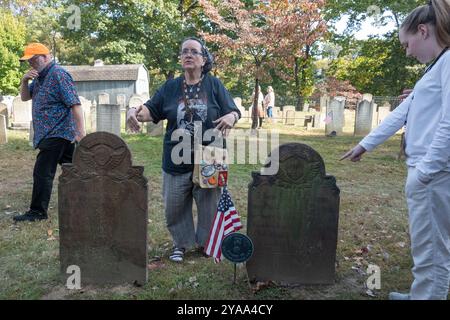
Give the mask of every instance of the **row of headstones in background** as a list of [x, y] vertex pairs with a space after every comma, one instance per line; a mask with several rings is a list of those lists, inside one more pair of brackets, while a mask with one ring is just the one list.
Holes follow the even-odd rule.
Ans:
[[[354, 135], [366, 135], [374, 128], [378, 126], [390, 112], [391, 108], [390, 104], [386, 102], [383, 106], [379, 107], [373, 101], [373, 96], [370, 94], [365, 94], [362, 100], [357, 104], [356, 112], [345, 109], [346, 100], [345, 97], [334, 97], [331, 101], [329, 96], [321, 96], [320, 101], [320, 112], [313, 109], [307, 112], [305, 111], [296, 111], [295, 106], [284, 106], [281, 111], [280, 108], [274, 108], [274, 122], [280, 122], [286, 125], [294, 125], [318, 129], [325, 129], [326, 135], [335, 132], [339, 135], [343, 132], [345, 127], [349, 131], [354, 130]], [[251, 113], [243, 107], [241, 98], [235, 98], [235, 102], [241, 112], [243, 118], [240, 122], [247, 123], [251, 122]]]
[[[286, 125], [296, 125], [319, 129], [325, 129], [325, 133], [329, 134], [334, 131], [338, 134], [341, 134], [346, 123], [345, 108], [345, 97], [336, 97], [329, 101], [329, 97], [323, 96], [320, 100], [321, 109], [327, 112], [296, 112], [294, 106], [284, 106], [282, 111], [279, 107], [274, 107], [274, 122], [279, 121]], [[116, 96], [117, 104], [110, 104], [110, 98], [108, 94], [100, 94], [98, 98], [98, 106], [95, 101], [91, 102], [81, 97], [80, 98], [83, 108], [87, 132], [105, 131], [120, 135], [121, 121], [121, 111], [127, 110], [126, 98], [124, 94]], [[390, 105], [386, 104], [378, 108], [370, 94], [365, 94], [362, 101], [358, 103], [354, 123], [354, 135], [364, 135], [380, 124], [383, 119], [390, 113]], [[13, 116], [10, 124], [12, 128], [30, 129], [31, 113], [31, 101], [22, 102], [19, 96], [13, 100]], [[147, 123], [145, 127], [148, 135], [161, 135], [164, 131], [163, 121], [157, 124]], [[242, 107], [240, 98], [234, 99], [243, 117], [242, 122], [251, 122], [251, 112]], [[137, 107], [145, 102], [146, 97], [135, 95], [130, 98], [128, 106]], [[0, 105], [1, 114], [6, 115], [7, 127], [9, 127], [9, 119], [6, 105]]]
[[[304, 126], [310, 128], [324, 128], [324, 123], [322, 126], [320, 120], [324, 118], [320, 112], [318, 112], [314, 109], [310, 109], [307, 111], [296, 111], [295, 106], [291, 106], [287, 105], [282, 108], [278, 107], [274, 107], [272, 111], [273, 117], [270, 122], [276, 123], [280, 123], [285, 125], [289, 125]], [[251, 107], [247, 111], [242, 105], [242, 99], [239, 97], [235, 97], [234, 101], [241, 113], [242, 117], [241, 123], [251, 123]], [[322, 109], [325, 110], [326, 106]]]
[[[295, 106], [284, 106], [282, 111], [280, 107], [274, 107], [272, 111], [273, 117], [271, 120], [274, 123], [280, 123], [288, 125], [293, 125], [306, 126], [307, 122], [312, 118], [312, 112], [303, 112], [295, 111]], [[234, 98], [235, 102], [237, 106], [241, 113], [241, 123], [252, 123], [251, 114], [251, 107], [248, 111], [241, 104], [241, 98]]]
[[[98, 96], [98, 106], [94, 100], [92, 103], [80, 96], [85, 116], [85, 124], [88, 132], [103, 131], [110, 132], [120, 136], [121, 123], [121, 115], [123, 111], [127, 112], [129, 108], [140, 106], [147, 101], [148, 96], [134, 95], [132, 96], [127, 105], [126, 100], [126, 95], [121, 94], [116, 97], [117, 104], [111, 104], [109, 95], [105, 93]], [[162, 121], [157, 124], [150, 123], [150, 122], [145, 125], [147, 133], [152, 136], [158, 136], [164, 134], [164, 127]]]
[[[81, 96], [79, 97], [82, 107], [86, 131], [88, 133], [96, 132], [98, 131], [109, 132], [120, 136], [122, 123], [122, 111], [127, 110], [126, 95], [122, 94], [116, 96], [118, 104], [111, 104], [109, 95], [105, 93], [98, 96], [98, 105], [96, 101], [92, 101], [92, 102]], [[155, 125], [152, 123], [146, 123], [147, 133], [152, 136], [158, 136], [164, 133], [163, 121]], [[130, 99], [129, 103], [130, 107], [137, 107], [145, 102], [145, 97], [137, 95], [133, 95]], [[31, 121], [29, 140], [31, 146], [33, 138], [32, 122]]]
[[[80, 268], [82, 285], [92, 284], [145, 283], [147, 279], [147, 250], [148, 198], [147, 181], [143, 174], [144, 167], [132, 166], [130, 151], [122, 139], [110, 133], [98, 132], [86, 136], [75, 151], [73, 164], [64, 164], [59, 180], [58, 203], [61, 274], [65, 282], [68, 276], [67, 268], [74, 265]], [[247, 233], [254, 243], [254, 254], [246, 264], [250, 280], [265, 281], [273, 280], [285, 284], [329, 284], [334, 282], [339, 210], [339, 191], [334, 177], [326, 175], [323, 159], [315, 150], [303, 144], [293, 143], [279, 147], [279, 172], [274, 175], [262, 175], [258, 172], [253, 173], [253, 182], [249, 185]]]

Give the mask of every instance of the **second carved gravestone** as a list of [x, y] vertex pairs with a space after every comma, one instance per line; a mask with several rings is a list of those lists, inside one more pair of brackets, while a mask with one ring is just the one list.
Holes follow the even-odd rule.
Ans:
[[247, 232], [254, 244], [254, 252], [252, 257], [246, 264], [250, 280], [261, 281], [276, 281], [287, 285], [306, 284], [329, 284], [334, 283], [337, 240], [340, 193], [334, 177], [326, 175], [323, 161], [320, 155], [307, 145], [295, 143], [282, 145], [279, 149], [279, 169], [276, 175], [262, 175], [258, 172], [253, 172], [253, 181], [249, 187]]
[[67, 279], [67, 269], [72, 266], [79, 266], [81, 284], [108, 284], [133, 283], [144, 284], [147, 280], [147, 225], [148, 221], [147, 190], [147, 181], [143, 174], [144, 167], [132, 166], [130, 152], [124, 141], [116, 135], [104, 132], [98, 132], [86, 136], [75, 150], [73, 164], [64, 164], [59, 181], [58, 207], [60, 238], [60, 257], [62, 277]]

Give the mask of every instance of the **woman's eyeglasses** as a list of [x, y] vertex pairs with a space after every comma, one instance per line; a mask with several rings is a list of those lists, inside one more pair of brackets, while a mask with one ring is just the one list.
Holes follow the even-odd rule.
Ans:
[[198, 51], [194, 49], [190, 50], [191, 49], [183, 49], [180, 53], [181, 56], [185, 56], [189, 55], [196, 56], [203, 56], [203, 53]]

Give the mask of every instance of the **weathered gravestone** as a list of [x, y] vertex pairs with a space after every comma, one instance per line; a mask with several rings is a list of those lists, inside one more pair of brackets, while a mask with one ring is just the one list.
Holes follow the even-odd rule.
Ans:
[[110, 104], [110, 97], [108, 93], [102, 93], [98, 95], [98, 105], [103, 104]]
[[0, 103], [0, 115], [1, 115], [5, 116], [6, 122], [6, 127], [9, 127], [9, 117], [8, 106], [6, 104], [2, 103]]
[[121, 127], [124, 127], [126, 131], [127, 127], [126, 120], [126, 116], [128, 112], [129, 108], [127, 106], [127, 96], [124, 94], [118, 94], [116, 97], [117, 104], [120, 106], [121, 120]]
[[385, 102], [382, 106], [378, 108], [378, 121], [377, 125], [380, 125], [389, 114], [390, 114], [391, 110], [391, 105], [387, 102]]
[[95, 100], [95, 99], [91, 101], [90, 112], [91, 120], [90, 124], [91, 128], [91, 132], [96, 132], [97, 130], [97, 104]]
[[140, 166], [132, 166], [130, 152], [124, 141], [115, 135], [103, 131], [87, 135], [76, 149], [73, 158], [73, 164], [64, 164], [59, 180], [58, 211], [59, 217], [61, 274], [64, 280], [68, 278], [67, 268], [72, 265], [80, 267], [81, 284], [108, 284], [133, 283], [144, 284], [147, 280], [147, 226], [148, 218], [147, 195], [147, 180], [143, 175], [144, 168]]
[[7, 142], [7, 133], [6, 118], [5, 116], [0, 114], [0, 144], [6, 144]]
[[85, 128], [85, 129], [87, 133], [91, 133], [92, 132], [92, 128], [91, 109], [91, 101], [81, 96], [79, 96], [79, 98], [81, 105], [83, 113]]
[[340, 194], [334, 176], [327, 176], [322, 158], [316, 151], [304, 144], [292, 143], [283, 145], [279, 149], [279, 169], [277, 175], [263, 175], [258, 172], [252, 174], [253, 180], [249, 187], [247, 233], [254, 243], [254, 254], [246, 265], [250, 280], [263, 281], [270, 280], [289, 285], [302, 284], [330, 284], [334, 282]]
[[129, 108], [137, 108], [145, 103], [144, 99], [140, 96], [138, 95], [134, 95], [130, 98], [129, 103]]
[[354, 134], [357, 135], [367, 135], [372, 130], [372, 126], [373, 118], [372, 120], [373, 112], [373, 95], [365, 94], [362, 101], [358, 103], [356, 111], [355, 129]]
[[96, 122], [97, 131], [103, 131], [112, 133], [120, 136], [121, 130], [121, 118], [120, 105], [110, 104], [99, 104], [96, 109]]
[[339, 135], [343, 133], [343, 129], [345, 124], [344, 109], [345, 111], [345, 101], [346, 101], [345, 97], [335, 97], [330, 103], [327, 109], [325, 133], [328, 135], [334, 131]]
[[32, 121], [32, 105], [31, 100], [25, 102], [21, 100], [20, 96], [14, 98], [13, 103], [13, 110], [12, 108], [13, 119], [11, 124], [11, 128], [16, 129], [29, 129], [30, 121]]
[[283, 121], [285, 125], [295, 125], [295, 106], [283, 106], [282, 112], [283, 114]]
[[120, 106], [121, 110], [122, 111], [126, 110], [127, 102], [126, 104], [127, 96], [124, 94], [118, 94], [116, 98], [117, 102]]
[[287, 110], [285, 113], [286, 119], [285, 117], [285, 125], [295, 125], [296, 113], [295, 111], [291, 110]]

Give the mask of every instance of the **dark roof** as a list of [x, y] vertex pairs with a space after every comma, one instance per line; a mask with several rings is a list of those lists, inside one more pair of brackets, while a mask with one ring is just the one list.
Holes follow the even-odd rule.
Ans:
[[65, 69], [70, 73], [75, 81], [134, 81], [138, 80], [138, 72], [140, 67], [144, 65], [140, 64], [129, 64], [127, 65], [119, 65], [91, 66], [61, 66]]

